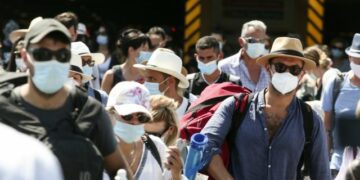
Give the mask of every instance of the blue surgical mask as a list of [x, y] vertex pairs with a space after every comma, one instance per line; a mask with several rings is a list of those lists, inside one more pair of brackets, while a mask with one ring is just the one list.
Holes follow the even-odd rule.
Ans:
[[37, 88], [42, 92], [46, 94], [52, 94], [60, 90], [68, 80], [68, 76], [70, 67], [70, 63], [62, 63], [56, 60], [49, 60], [47, 61], [43, 61], [39, 62], [35, 61], [33, 62], [34, 70], [34, 74], [32, 78], [32, 81]]
[[22, 72], [24, 72], [27, 68], [25, 64], [26, 63], [24, 63], [22, 58], [16, 58], [15, 61], [17, 68], [18, 69]]
[[88, 76], [92, 76], [93, 71], [93, 67], [91, 67], [87, 65], [86, 65], [82, 67], [83, 71], [84, 74]]
[[151, 52], [144, 51], [140, 51], [140, 53], [138, 57], [136, 59], [136, 63], [139, 64], [146, 60], [149, 60], [152, 54]]
[[128, 144], [134, 142], [140, 138], [145, 132], [144, 128], [144, 124], [134, 125], [130, 124], [117, 120], [113, 128], [114, 130], [115, 135], [122, 139], [123, 140]]
[[265, 44], [263, 43], [248, 43], [247, 46], [246, 52], [249, 57], [253, 59], [255, 59], [266, 53]]
[[343, 55], [343, 51], [337, 48], [332, 48], [331, 51], [331, 53], [334, 59], [337, 59], [342, 57]]
[[108, 43], [108, 37], [105, 35], [98, 35], [96, 39], [96, 42], [100, 45], [107, 45]]
[[199, 71], [200, 69], [200, 72], [206, 75], [209, 75], [213, 73], [218, 69], [217, 64], [217, 60], [214, 60], [205, 64], [205, 63], [200, 62], [202, 61], [197, 60]]
[[162, 92], [159, 89], [160, 84], [161, 84], [167, 80], [167, 77], [165, 80], [160, 83], [148, 82], [145, 81], [143, 85], [149, 90], [151, 96], [152, 95], [157, 95], [159, 94], [164, 95], [165, 92], [168, 88]]

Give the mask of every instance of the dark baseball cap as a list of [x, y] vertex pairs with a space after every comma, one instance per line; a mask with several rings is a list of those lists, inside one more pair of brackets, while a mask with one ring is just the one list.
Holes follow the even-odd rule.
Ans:
[[52, 32], [58, 31], [64, 34], [69, 40], [70, 43], [71, 41], [71, 37], [69, 32], [67, 28], [62, 24], [58, 21], [54, 19], [50, 18], [46, 18], [38, 22], [33, 26], [32, 26], [26, 34], [24, 40], [25, 44], [24, 45], [26, 49], [30, 44], [32, 44], [37, 43], [42, 40], [45, 36]]

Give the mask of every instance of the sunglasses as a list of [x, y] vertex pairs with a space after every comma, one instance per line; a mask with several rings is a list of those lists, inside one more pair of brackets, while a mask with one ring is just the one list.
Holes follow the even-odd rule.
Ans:
[[87, 66], [93, 67], [95, 64], [95, 60], [82, 60], [82, 66], [89, 65]]
[[132, 114], [121, 116], [122, 119], [126, 121], [130, 121], [135, 117], [133, 116], [137, 117], [138, 121], [141, 123], [146, 123], [150, 121], [152, 119], [149, 116], [144, 113], [137, 113], [136, 115]]
[[32, 55], [36, 61], [47, 61], [53, 58], [54, 57], [60, 62], [69, 62], [71, 58], [71, 52], [69, 49], [65, 48], [60, 49], [56, 51], [53, 51], [49, 49], [45, 48], [37, 48], [29, 51]]
[[252, 37], [249, 37], [245, 38], [246, 42], [249, 43], [265, 43], [265, 39], [257, 39]]
[[296, 65], [288, 66], [282, 63], [273, 63], [270, 65], [274, 65], [275, 69], [276, 72], [281, 73], [286, 72], [287, 68], [291, 74], [295, 76], [297, 76], [301, 73], [303, 68], [298, 66], [299, 65]]

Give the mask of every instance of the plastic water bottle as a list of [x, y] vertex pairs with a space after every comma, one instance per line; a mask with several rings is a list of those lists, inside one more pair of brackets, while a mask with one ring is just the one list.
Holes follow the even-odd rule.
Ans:
[[116, 176], [115, 176], [114, 180], [127, 180], [127, 174], [125, 170], [123, 169], [119, 169], [117, 172]]
[[198, 171], [202, 168], [203, 168], [204, 156], [204, 152], [206, 145], [207, 147], [208, 140], [207, 136], [203, 134], [197, 133], [192, 135], [190, 143], [190, 147], [187, 156], [185, 164], [185, 176], [190, 180], [194, 180]]

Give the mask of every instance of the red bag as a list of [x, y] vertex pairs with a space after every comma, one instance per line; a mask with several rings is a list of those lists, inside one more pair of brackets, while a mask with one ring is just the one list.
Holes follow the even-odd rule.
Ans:
[[[199, 133], [204, 127], [220, 105], [222, 101], [231, 96], [233, 96], [239, 99], [236, 104], [236, 108], [241, 110], [234, 110], [234, 115], [236, 111], [244, 112], [247, 102], [244, 98], [248, 98], [250, 96], [246, 96], [251, 93], [247, 88], [234, 84], [230, 82], [225, 82], [223, 83], [218, 83], [210, 85], [203, 90], [198, 99], [191, 104], [188, 110], [185, 114], [180, 121], [180, 138], [190, 141], [191, 136], [195, 133]], [[222, 145], [222, 150], [220, 156], [222, 157], [225, 167], [228, 167], [229, 161], [229, 154], [227, 142]]]

